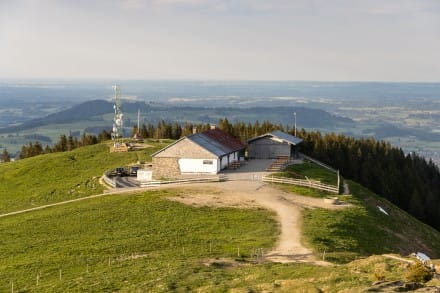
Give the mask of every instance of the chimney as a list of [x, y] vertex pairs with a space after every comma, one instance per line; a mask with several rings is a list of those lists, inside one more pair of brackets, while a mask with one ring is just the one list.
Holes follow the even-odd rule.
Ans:
[[211, 130], [215, 130], [217, 128], [215, 124], [211, 124], [210, 127]]
[[192, 133], [195, 134], [197, 133], [197, 128], [195, 127], [192, 128]]

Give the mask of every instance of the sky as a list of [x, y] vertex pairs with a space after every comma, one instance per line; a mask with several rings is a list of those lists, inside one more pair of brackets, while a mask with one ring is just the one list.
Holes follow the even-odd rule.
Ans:
[[206, 0], [0, 0], [0, 78], [111, 79], [185, 79], [234, 80], [305, 80], [328, 81], [440, 82], [440, 0]]

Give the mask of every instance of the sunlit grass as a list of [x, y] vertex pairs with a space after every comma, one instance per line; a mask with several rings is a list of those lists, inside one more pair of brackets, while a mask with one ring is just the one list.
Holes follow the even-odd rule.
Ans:
[[80, 197], [101, 193], [104, 189], [98, 182], [99, 177], [107, 170], [139, 161], [151, 161], [150, 155], [165, 145], [164, 143], [150, 143], [153, 147], [139, 151], [122, 153], [110, 153], [108, 144], [100, 144], [79, 148], [68, 152], [47, 154], [5, 164], [0, 164], [0, 213], [4, 213]]

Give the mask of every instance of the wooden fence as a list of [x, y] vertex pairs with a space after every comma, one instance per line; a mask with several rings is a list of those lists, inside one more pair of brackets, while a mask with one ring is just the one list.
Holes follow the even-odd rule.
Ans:
[[331, 171], [337, 174], [337, 185], [339, 189], [341, 178], [339, 170], [337, 170], [324, 163], [310, 157], [304, 154], [300, 153], [300, 154], [303, 158], [308, 160], [314, 163]]
[[315, 163], [315, 164], [320, 165], [320, 166], [325, 168], [336, 173], [339, 171], [335, 169], [324, 163], [310, 157], [304, 154], [300, 153], [300, 154], [303, 158]]
[[312, 180], [296, 179], [283, 178], [271, 176], [263, 176], [262, 179], [263, 182], [275, 183], [288, 184], [307, 187], [324, 191], [326, 191], [338, 194], [339, 192], [339, 187], [337, 186], [324, 184], [319, 181]]
[[225, 181], [227, 180], [227, 176], [223, 175], [220, 175], [216, 176], [205, 177], [195, 178], [178, 179], [172, 180], [161, 180], [141, 181], [140, 183], [140, 187], [155, 187], [167, 184], [184, 184], [197, 183], [216, 182]]

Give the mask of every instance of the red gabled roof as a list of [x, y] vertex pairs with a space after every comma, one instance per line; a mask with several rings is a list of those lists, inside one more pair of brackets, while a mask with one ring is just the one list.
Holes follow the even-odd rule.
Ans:
[[200, 133], [196, 133], [185, 137], [183, 137], [173, 143], [162, 149], [152, 154], [152, 157], [172, 146], [177, 144], [184, 139], [188, 139], [203, 148], [215, 155], [221, 157], [244, 149], [246, 145], [231, 135], [221, 130], [216, 128], [217, 129], [211, 129]]
[[213, 129], [211, 129], [200, 133], [219, 143], [232, 151], [237, 151], [245, 148], [246, 146], [242, 142], [231, 135], [217, 128]]

